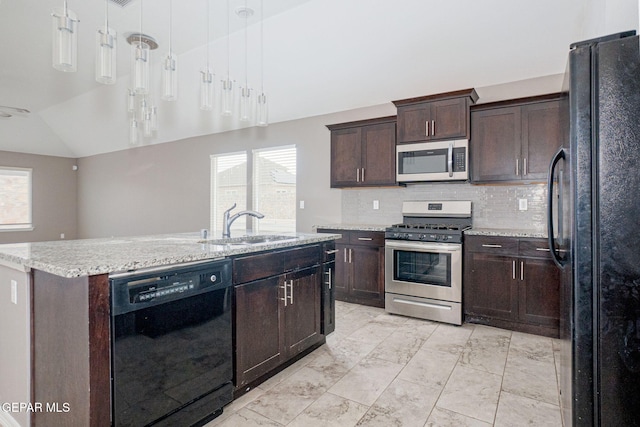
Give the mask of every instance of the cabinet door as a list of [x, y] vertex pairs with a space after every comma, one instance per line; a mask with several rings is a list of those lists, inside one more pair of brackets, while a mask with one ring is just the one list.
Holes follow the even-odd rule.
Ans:
[[384, 304], [384, 248], [376, 246], [366, 246], [350, 246], [351, 254], [352, 269], [351, 284], [351, 294], [355, 297], [361, 300], [368, 300], [380, 304]]
[[526, 259], [520, 259], [521, 279], [519, 290], [519, 320], [532, 324], [555, 327], [559, 327], [559, 319], [560, 313], [559, 302], [560, 269], [556, 268], [552, 261], [548, 259], [537, 259], [530, 258]]
[[287, 360], [321, 340], [321, 267], [317, 266], [286, 275], [284, 279], [285, 286], [289, 286], [287, 294], [288, 301], [284, 309], [285, 317], [285, 325], [284, 330]]
[[331, 187], [353, 186], [359, 184], [359, 170], [361, 166], [362, 149], [361, 142], [361, 128], [352, 128], [336, 130], [331, 132]]
[[481, 252], [467, 252], [465, 258], [464, 295], [463, 305], [466, 314], [484, 316], [511, 321], [518, 320], [518, 285], [515, 258], [495, 255]]
[[[336, 244], [336, 249], [337, 251], [335, 261], [335, 277], [334, 284], [336, 295], [336, 299], [346, 301], [350, 290], [349, 282], [350, 278], [350, 269], [351, 265], [349, 262], [349, 245]], [[343, 236], [345, 236], [346, 232], [343, 232]]]
[[560, 146], [562, 137], [560, 101], [549, 101], [526, 105], [522, 107], [522, 178], [527, 180], [540, 179], [546, 179], [550, 160]]
[[360, 179], [362, 185], [394, 185], [396, 181], [395, 153], [396, 149], [396, 127], [394, 123], [386, 123], [376, 125], [366, 126], [362, 128], [362, 170]]
[[468, 111], [466, 98], [455, 98], [441, 101], [435, 101], [431, 103], [431, 122], [430, 139], [434, 140], [439, 139], [468, 138], [468, 123], [469, 123], [467, 111]]
[[430, 134], [427, 136], [427, 123], [430, 124], [431, 116], [431, 111], [429, 102], [424, 104], [410, 105], [397, 108], [397, 143], [406, 143], [420, 141], [424, 141], [430, 139]]
[[520, 179], [520, 150], [521, 118], [520, 107], [507, 107], [488, 110], [471, 111], [471, 136], [470, 147], [472, 162], [472, 178], [473, 182], [494, 181], [511, 181]]
[[280, 277], [274, 277], [244, 284], [235, 287], [235, 297], [236, 377], [236, 388], [247, 384], [273, 369], [285, 360], [281, 351], [284, 347], [283, 324], [280, 299], [283, 295], [283, 291], [280, 287]]

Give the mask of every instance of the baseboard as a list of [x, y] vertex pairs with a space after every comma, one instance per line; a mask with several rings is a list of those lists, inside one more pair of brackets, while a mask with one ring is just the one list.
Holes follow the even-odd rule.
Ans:
[[21, 427], [19, 423], [8, 413], [0, 410], [0, 427]]

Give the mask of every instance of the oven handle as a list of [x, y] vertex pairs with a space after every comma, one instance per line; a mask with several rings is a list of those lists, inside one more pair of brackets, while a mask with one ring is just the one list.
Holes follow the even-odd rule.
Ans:
[[419, 252], [458, 252], [462, 250], [462, 244], [441, 243], [421, 242], [417, 243], [413, 242], [406, 242], [391, 240], [386, 240], [384, 245], [388, 248], [393, 249], [404, 249], [413, 250]]
[[449, 175], [449, 177], [453, 177], [453, 143], [449, 143], [448, 150], [447, 170]]

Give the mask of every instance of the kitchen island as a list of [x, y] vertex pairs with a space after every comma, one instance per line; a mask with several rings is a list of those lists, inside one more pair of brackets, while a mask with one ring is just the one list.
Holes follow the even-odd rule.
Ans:
[[0, 245], [0, 290], [11, 288], [11, 297], [0, 301], [0, 321], [13, 326], [12, 331], [3, 330], [0, 340], [19, 338], [9, 354], [1, 353], [0, 401], [24, 403], [24, 409], [5, 411], [19, 425], [53, 426], [64, 425], [109, 426], [111, 417], [110, 354], [110, 299], [109, 274], [213, 259], [245, 257], [253, 254], [281, 252], [299, 247], [317, 246], [319, 257], [321, 245], [336, 239], [339, 235], [297, 233], [275, 238], [244, 238], [202, 241], [198, 233]]

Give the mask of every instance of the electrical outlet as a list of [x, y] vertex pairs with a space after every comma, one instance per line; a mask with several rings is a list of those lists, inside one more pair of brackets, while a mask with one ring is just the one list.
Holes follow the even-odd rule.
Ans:
[[302, 200], [299, 203], [299, 208], [301, 209], [305, 209], [305, 202], [306, 201]]
[[519, 210], [522, 211], [526, 211], [528, 208], [528, 200], [526, 199], [518, 199], [519, 206]]
[[377, 200], [373, 200], [373, 208], [374, 210], [378, 210], [379, 208], [379, 201]]
[[15, 280], [11, 280], [11, 301], [13, 304], [17, 304], [17, 281]]
[[60, 239], [65, 239], [65, 234], [63, 233], [60, 234]]

